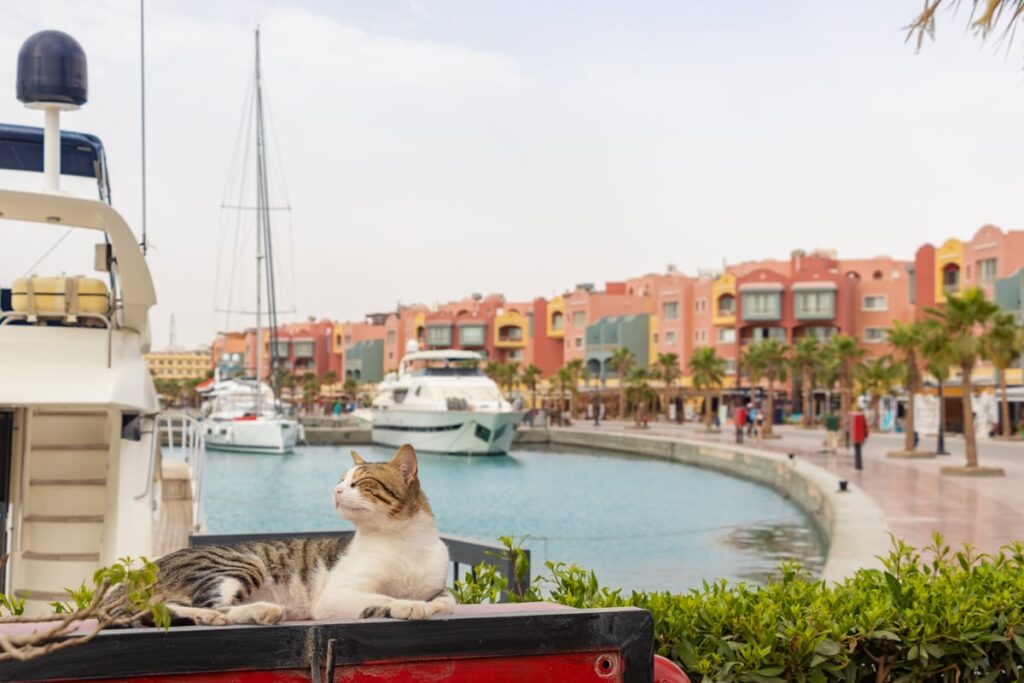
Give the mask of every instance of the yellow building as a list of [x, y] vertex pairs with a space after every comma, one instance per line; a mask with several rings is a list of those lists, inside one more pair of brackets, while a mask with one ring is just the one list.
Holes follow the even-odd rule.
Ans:
[[211, 356], [208, 349], [190, 350], [180, 350], [171, 350], [157, 351], [145, 355], [146, 365], [155, 379], [183, 381], [193, 379], [203, 379], [209, 374], [212, 368]]

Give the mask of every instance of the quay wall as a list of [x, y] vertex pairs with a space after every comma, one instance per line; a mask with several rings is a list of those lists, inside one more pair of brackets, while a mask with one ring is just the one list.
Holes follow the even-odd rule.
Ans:
[[796, 504], [809, 515], [827, 542], [828, 548], [822, 579], [832, 582], [841, 580], [861, 568], [881, 568], [878, 556], [887, 554], [891, 546], [888, 525], [880, 508], [871, 497], [851, 484], [847, 492], [838, 491], [839, 477], [823, 468], [800, 459], [789, 460], [786, 455], [726, 444], [717, 444], [660, 436], [559, 428], [521, 431], [526, 443], [538, 443], [546, 440], [549, 444], [623, 452], [670, 460], [750, 480], [770, 487]]

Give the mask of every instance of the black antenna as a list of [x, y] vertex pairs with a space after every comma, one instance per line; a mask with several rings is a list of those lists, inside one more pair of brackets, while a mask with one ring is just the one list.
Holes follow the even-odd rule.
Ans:
[[141, 109], [140, 113], [141, 119], [141, 195], [142, 205], [141, 240], [140, 244], [143, 254], [146, 255], [148, 249], [147, 236], [147, 204], [146, 181], [146, 135], [145, 80], [145, 43], [144, 0], [140, 0], [140, 47]]

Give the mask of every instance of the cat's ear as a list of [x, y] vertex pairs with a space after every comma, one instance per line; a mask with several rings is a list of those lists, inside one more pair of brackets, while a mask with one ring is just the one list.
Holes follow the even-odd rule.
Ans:
[[404, 444], [398, 450], [390, 463], [394, 467], [400, 471], [406, 481], [410, 483], [416, 479], [418, 471], [417, 457], [415, 451], [412, 446], [408, 444]]
[[350, 452], [355, 465], [360, 465], [365, 464], [366, 461], [354, 450]]

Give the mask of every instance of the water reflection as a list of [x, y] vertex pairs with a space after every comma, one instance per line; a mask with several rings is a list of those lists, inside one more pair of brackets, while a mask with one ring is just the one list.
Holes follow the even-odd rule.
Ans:
[[723, 534], [719, 539], [721, 543], [740, 551], [746, 556], [747, 560], [740, 568], [739, 574], [742, 579], [758, 583], [779, 575], [779, 562], [793, 560], [800, 562], [804, 569], [816, 576], [820, 574], [824, 566], [826, 547], [816, 530], [808, 526], [784, 522], [785, 523], [758, 524], [735, 528]]

